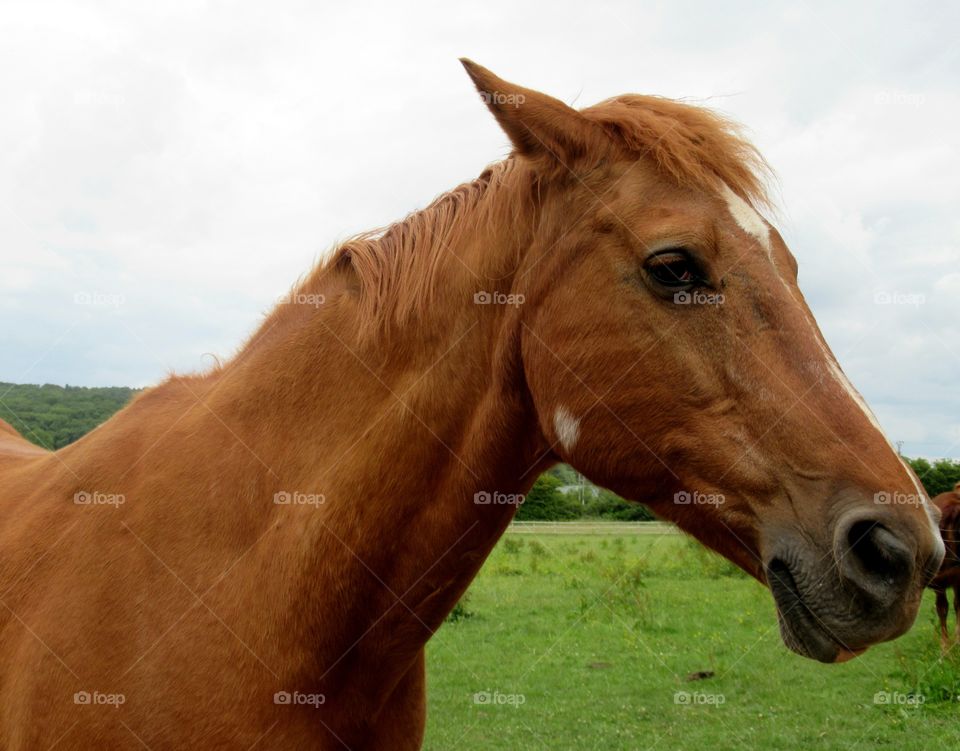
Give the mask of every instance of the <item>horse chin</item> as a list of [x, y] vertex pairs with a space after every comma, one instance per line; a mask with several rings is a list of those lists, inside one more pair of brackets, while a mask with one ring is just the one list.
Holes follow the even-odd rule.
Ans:
[[850, 660], [866, 651], [866, 648], [851, 648], [837, 640], [822, 624], [820, 620], [804, 601], [788, 570], [784, 567], [768, 578], [770, 588], [776, 604], [780, 634], [783, 642], [790, 650], [802, 656], [825, 663], [842, 663]]
[[798, 617], [791, 616], [787, 617], [778, 604], [777, 612], [781, 638], [785, 645], [792, 651], [802, 656], [825, 663], [841, 663], [846, 662], [864, 653], [867, 648], [851, 649], [839, 643], [822, 628], [808, 621], [805, 613]]

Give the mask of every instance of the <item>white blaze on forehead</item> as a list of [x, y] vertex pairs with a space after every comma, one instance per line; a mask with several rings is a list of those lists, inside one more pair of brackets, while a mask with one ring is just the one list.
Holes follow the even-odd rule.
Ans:
[[[924, 489], [912, 469], [898, 453], [880, 425], [876, 417], [863, 398], [840, 368], [837, 362], [816, 333], [816, 329], [811, 320], [814, 335], [828, 364], [832, 376], [838, 383], [850, 396], [873, 426], [885, 440], [892, 453], [897, 456], [916, 491], [917, 496], [923, 505], [929, 504], [929, 500]], [[928, 519], [935, 538], [939, 536], [939, 530], [928, 512]]]
[[724, 184], [723, 189], [723, 196], [727, 204], [730, 213], [740, 228], [757, 239], [769, 255], [772, 253], [769, 227], [759, 214], [744, 200]]
[[852, 384], [837, 363], [822, 344], [824, 351], [825, 357], [827, 357], [830, 370], [834, 378], [848, 393], [876, 430], [882, 434], [888, 445], [893, 446], [885, 434], [875, 415], [866, 403], [862, 396]]
[[573, 447], [578, 439], [579, 431], [579, 420], [572, 415], [565, 407], [561, 406], [557, 408], [554, 417], [554, 429], [558, 440], [565, 451], [569, 452]]
[[825, 345], [818, 333], [816, 325], [808, 314], [807, 319], [811, 326], [811, 334], [819, 345], [822, 354], [828, 366], [830, 373], [834, 379], [848, 394], [854, 402], [860, 409], [874, 428], [881, 434], [888, 445], [893, 450], [892, 444], [885, 434], [876, 417], [861, 395], [852, 384], [840, 367], [835, 358]]

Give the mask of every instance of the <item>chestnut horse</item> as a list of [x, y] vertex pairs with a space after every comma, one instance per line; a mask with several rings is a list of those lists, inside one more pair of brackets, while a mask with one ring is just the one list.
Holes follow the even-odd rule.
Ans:
[[939, 621], [941, 642], [945, 650], [950, 647], [950, 639], [947, 626], [948, 610], [949, 605], [946, 590], [952, 587], [954, 596], [954, 608], [956, 621], [954, 641], [960, 640], [960, 481], [952, 491], [941, 493], [932, 500], [941, 513], [940, 530], [946, 553], [940, 570], [929, 586], [936, 592], [936, 609]]
[[[514, 515], [516, 500], [542, 471], [560, 460], [624, 496], [642, 502], [770, 586], [786, 646], [823, 663], [844, 660], [911, 627], [924, 589], [942, 559], [942, 545], [923, 492], [837, 365], [797, 287], [797, 263], [776, 231], [756, 211], [764, 205], [762, 160], [729, 122], [706, 110], [657, 97], [624, 95], [578, 111], [549, 96], [504, 81], [466, 60], [466, 69], [514, 148], [509, 157], [400, 222], [344, 243], [287, 296], [233, 360], [203, 375], [171, 377], [76, 443], [50, 454], [7, 434], [0, 450], [0, 744], [4, 749], [205, 748], [419, 749], [425, 721], [424, 646], [464, 592]], [[882, 493], [914, 494], [917, 504], [878, 505]]]

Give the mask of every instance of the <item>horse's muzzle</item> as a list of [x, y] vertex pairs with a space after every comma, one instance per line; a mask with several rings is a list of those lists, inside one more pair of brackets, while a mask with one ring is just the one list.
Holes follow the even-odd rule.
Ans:
[[893, 639], [907, 631], [915, 620], [923, 590], [938, 569], [943, 558], [943, 544], [932, 528], [917, 528], [898, 519], [894, 515], [862, 510], [843, 515], [834, 527], [831, 544], [817, 546], [809, 536], [796, 533], [781, 536], [765, 565], [765, 575], [777, 606], [781, 635], [786, 646], [800, 654], [824, 662], [843, 661], [859, 654], [872, 644]]

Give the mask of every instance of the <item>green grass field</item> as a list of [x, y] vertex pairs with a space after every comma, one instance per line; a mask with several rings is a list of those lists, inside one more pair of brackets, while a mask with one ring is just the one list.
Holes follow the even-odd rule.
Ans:
[[[772, 600], [766, 589], [683, 536], [672, 534], [628, 534], [621, 527], [608, 534], [506, 534], [454, 615], [428, 646], [429, 715], [425, 748], [431, 750], [550, 749], [853, 749], [940, 750], [960, 747], [960, 647], [941, 660], [932, 598], [926, 598], [914, 630], [896, 642], [877, 646], [858, 659], [842, 665], [822, 665], [788, 653], [779, 640]], [[709, 672], [713, 676], [690, 680], [692, 674]]]

